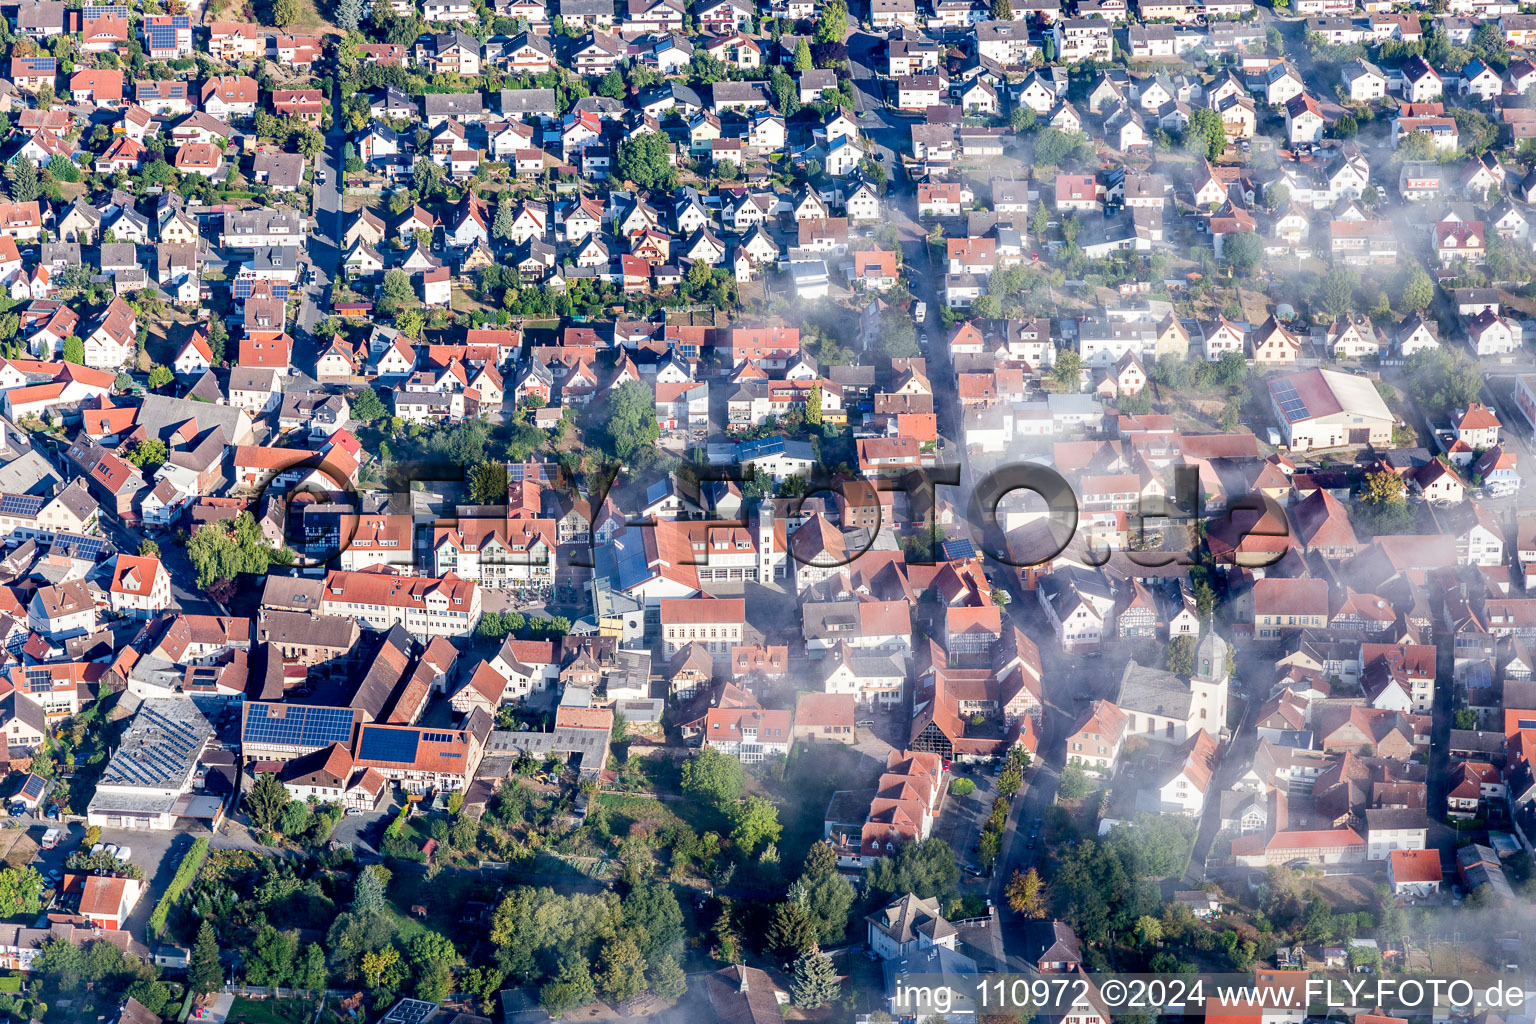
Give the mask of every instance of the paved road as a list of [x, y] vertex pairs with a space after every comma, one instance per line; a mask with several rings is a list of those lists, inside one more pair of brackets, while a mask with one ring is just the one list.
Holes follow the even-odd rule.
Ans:
[[[205, 592], [194, 585], [198, 575], [192, 566], [184, 548], [165, 536], [158, 535], [154, 538], [160, 546], [160, 557], [170, 575], [172, 595], [180, 610], [185, 614], [219, 615], [228, 614], [228, 609], [209, 598]], [[102, 530], [121, 553], [136, 554], [140, 544], [147, 535], [143, 528], [129, 528], [103, 508], [100, 517]]]
[[[343, 168], [342, 154], [346, 135], [334, 128], [325, 138], [325, 148], [315, 157], [316, 171], [326, 171], [326, 183], [315, 182], [312, 204], [314, 224], [307, 247], [310, 272], [301, 303], [295, 335], [294, 365], [307, 372], [312, 372], [319, 353], [311, 332], [326, 316], [330, 308], [329, 288], [340, 262], [340, 242], [343, 234], [341, 185]], [[338, 100], [333, 125], [345, 124]]]

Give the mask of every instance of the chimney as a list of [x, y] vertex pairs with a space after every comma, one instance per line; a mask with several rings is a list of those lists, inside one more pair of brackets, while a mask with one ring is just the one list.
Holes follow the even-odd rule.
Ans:
[[747, 969], [744, 965], [736, 965], [739, 973], [739, 992], [745, 993], [749, 990]]

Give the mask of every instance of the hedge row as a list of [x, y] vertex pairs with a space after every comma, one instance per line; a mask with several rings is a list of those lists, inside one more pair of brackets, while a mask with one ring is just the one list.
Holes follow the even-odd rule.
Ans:
[[157, 940], [163, 936], [170, 910], [189, 887], [207, 856], [209, 845], [207, 837], [198, 837], [184, 857], [171, 881], [156, 906], [148, 922], [148, 935]]

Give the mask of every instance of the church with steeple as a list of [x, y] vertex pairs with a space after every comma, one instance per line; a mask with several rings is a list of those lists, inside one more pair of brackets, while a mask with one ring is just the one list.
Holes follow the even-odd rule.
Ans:
[[1181, 744], [1201, 729], [1220, 739], [1226, 729], [1229, 698], [1229, 675], [1227, 669], [1227, 644], [1211, 628], [1197, 642], [1193, 674], [1186, 677], [1158, 668], [1142, 666], [1132, 661], [1125, 668], [1113, 703], [1127, 716], [1126, 737], [1139, 736]]

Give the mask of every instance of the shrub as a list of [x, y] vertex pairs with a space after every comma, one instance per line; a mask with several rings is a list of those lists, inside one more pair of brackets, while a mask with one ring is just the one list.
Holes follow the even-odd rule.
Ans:
[[198, 837], [185, 855], [148, 921], [148, 933], [158, 940], [163, 936], [170, 910], [191, 884], [207, 856], [209, 845], [207, 837]]

